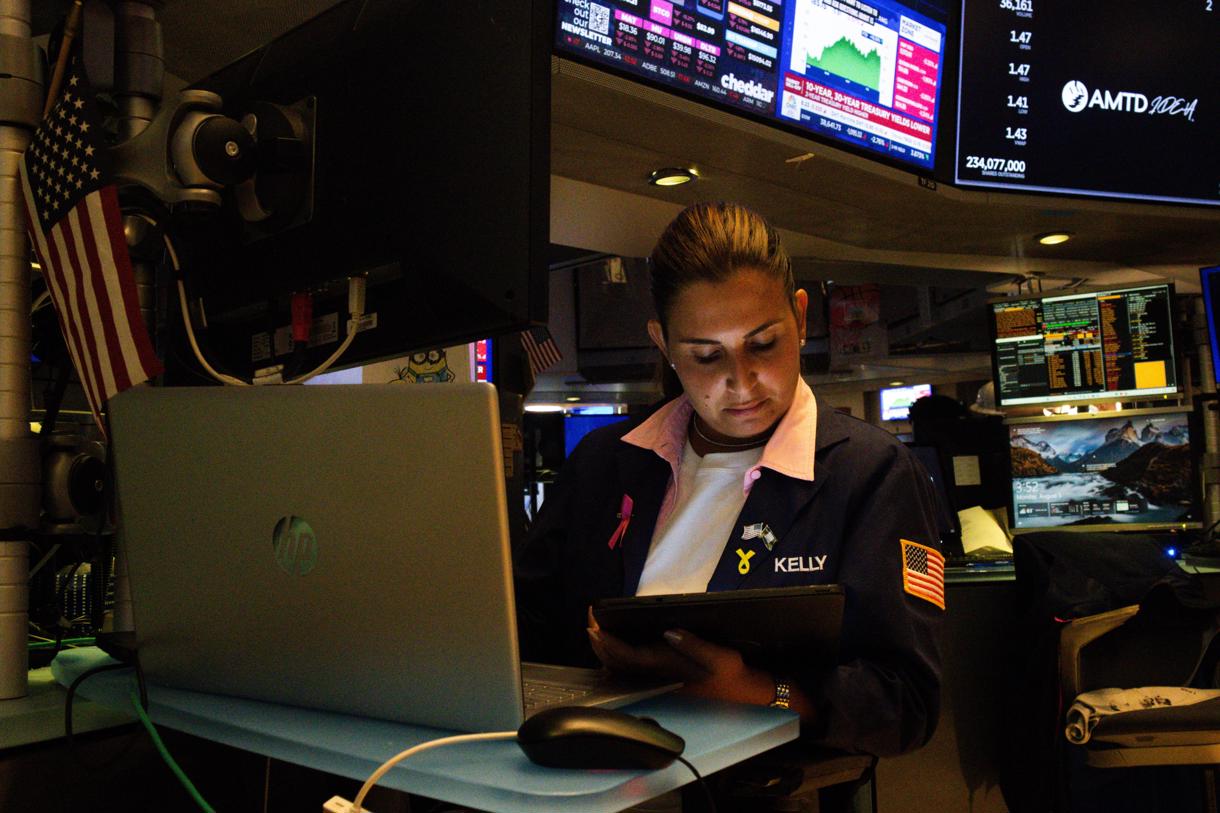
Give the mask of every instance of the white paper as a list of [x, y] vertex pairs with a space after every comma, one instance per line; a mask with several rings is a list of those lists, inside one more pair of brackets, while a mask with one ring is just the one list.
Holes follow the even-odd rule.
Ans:
[[1013, 551], [1011, 541], [1006, 530], [993, 514], [980, 506], [973, 506], [958, 512], [964, 554], [981, 553], [1009, 553]]
[[981, 485], [981, 478], [979, 460], [978, 456], [953, 456], [952, 461], [955, 487]]

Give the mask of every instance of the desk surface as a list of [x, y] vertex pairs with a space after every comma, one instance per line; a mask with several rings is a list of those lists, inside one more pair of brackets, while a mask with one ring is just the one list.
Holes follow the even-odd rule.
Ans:
[[[66, 695], [65, 688], [57, 684], [48, 666], [29, 671], [28, 693], [25, 697], [0, 701], [0, 750], [54, 740], [64, 735], [64, 707]], [[78, 734], [133, 723], [136, 716], [126, 709], [114, 709], [84, 700], [74, 704], [74, 731]]]
[[[691, 772], [679, 762], [657, 772], [564, 770], [543, 768], [530, 762], [512, 740], [462, 744], [425, 752], [392, 769], [379, 783], [385, 786], [483, 810], [504, 813], [583, 810], [592, 813], [611, 813], [691, 782]], [[281, 760], [364, 781], [385, 759], [409, 746], [454, 733], [446, 731], [152, 685], [148, 687], [151, 719], [161, 725]], [[642, 701], [625, 709], [631, 713], [651, 717], [686, 740], [685, 756], [704, 776], [798, 737], [799, 716], [786, 710], [669, 696]], [[77, 692], [105, 706], [128, 708], [135, 681], [131, 672], [116, 670], [97, 674], [82, 683]], [[51, 666], [56, 679], [65, 685], [86, 670], [112, 661], [96, 648], [62, 652]]]

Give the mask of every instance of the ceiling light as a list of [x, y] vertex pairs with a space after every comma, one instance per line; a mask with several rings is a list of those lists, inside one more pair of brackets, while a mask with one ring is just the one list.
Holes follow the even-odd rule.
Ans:
[[653, 171], [649, 177], [649, 184], [666, 187], [681, 185], [695, 180], [699, 175], [694, 169], [688, 168], [667, 167]]
[[1044, 245], [1055, 245], [1063, 243], [1072, 238], [1073, 234], [1066, 232], [1051, 232], [1042, 234], [1036, 236], [1037, 241]]
[[563, 406], [558, 404], [529, 404], [524, 407], [524, 411], [535, 413], [554, 413], [563, 411]]
[[581, 397], [576, 395], [566, 396], [565, 401], [570, 402], [577, 402], [581, 401]]
[[897, 380], [889, 382], [889, 386], [895, 387], [897, 386], [901, 386], [905, 383], [904, 382], [900, 380]]

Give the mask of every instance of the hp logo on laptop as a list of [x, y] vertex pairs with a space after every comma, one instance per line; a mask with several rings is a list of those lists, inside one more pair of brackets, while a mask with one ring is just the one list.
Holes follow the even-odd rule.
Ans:
[[291, 515], [283, 517], [277, 522], [273, 534], [273, 546], [277, 563], [282, 570], [291, 575], [305, 576], [313, 569], [317, 561], [317, 541], [313, 530], [307, 521], [300, 517]]

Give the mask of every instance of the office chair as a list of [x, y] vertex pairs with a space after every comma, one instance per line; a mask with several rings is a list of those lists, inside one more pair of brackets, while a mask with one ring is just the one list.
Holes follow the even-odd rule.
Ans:
[[[1216, 647], [1209, 646], [1216, 637], [1216, 616], [1210, 612], [1157, 609], [1133, 605], [1069, 621], [1061, 630], [1059, 645], [1060, 681], [1064, 710], [1082, 693], [1104, 688], [1215, 686]], [[1202, 772], [1203, 810], [1217, 813], [1215, 766], [1220, 763], [1220, 699], [1188, 706], [1156, 707], [1101, 717], [1085, 744], [1066, 747], [1083, 751], [1085, 765], [1101, 769], [1158, 766], [1199, 766]]]

